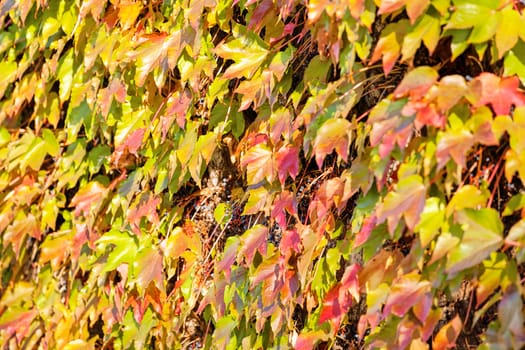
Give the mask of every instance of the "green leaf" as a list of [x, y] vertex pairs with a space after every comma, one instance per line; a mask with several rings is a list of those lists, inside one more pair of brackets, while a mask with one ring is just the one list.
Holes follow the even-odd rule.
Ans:
[[495, 14], [488, 17], [479, 25], [475, 26], [471, 32], [467, 42], [475, 44], [483, 43], [491, 39], [497, 32], [500, 25], [499, 17]]
[[20, 164], [23, 172], [26, 168], [28, 166], [34, 170], [40, 170], [42, 164], [44, 160], [47, 153], [47, 144], [40, 138], [36, 136], [31, 144], [30, 144], [21, 160]]
[[506, 53], [504, 60], [504, 75], [509, 76], [517, 74], [520, 79], [522, 84], [525, 84], [525, 44], [522, 40], [518, 40], [514, 47], [510, 51]]
[[53, 157], [59, 156], [60, 152], [60, 146], [54, 134], [51, 130], [47, 129], [43, 129], [42, 131], [42, 135], [44, 140], [47, 147], [47, 153]]
[[503, 225], [500, 220], [498, 212], [490, 208], [484, 208], [478, 210], [466, 209], [456, 212], [456, 221], [460, 223], [464, 232], [459, 245], [452, 249], [448, 254], [446, 269], [447, 272], [453, 274], [478, 264], [486, 258], [503, 243]]
[[238, 78], [242, 76], [249, 79], [254, 75], [266, 58], [268, 54], [267, 45], [252, 32], [248, 32], [238, 38], [218, 46], [214, 51], [217, 55], [225, 59], [235, 61], [232, 65], [227, 68], [222, 77], [226, 79]]
[[231, 211], [232, 213], [232, 209], [230, 205], [226, 203], [219, 203], [215, 209], [214, 210], [214, 217], [217, 223], [221, 224], [219, 225], [224, 225], [230, 220], [232, 216]]
[[467, 3], [462, 3], [455, 6], [455, 10], [452, 15], [445, 28], [448, 29], [465, 29], [477, 26], [481, 26], [492, 14], [490, 9], [482, 5], [469, 2], [465, 2]]
[[425, 206], [421, 215], [419, 223], [415, 226], [415, 231], [418, 231], [422, 247], [426, 247], [438, 233], [441, 227], [445, 221], [445, 208], [443, 202], [438, 198], [436, 197], [426, 198]]
[[0, 147], [2, 147], [4, 146], [11, 141], [11, 136], [9, 132], [6, 128], [0, 127]]
[[97, 242], [97, 247], [99, 251], [105, 251], [107, 247], [113, 246], [113, 248], [108, 255], [106, 263], [103, 266], [103, 272], [108, 272], [114, 270], [122, 264], [126, 263], [132, 266], [136, 259], [138, 247], [135, 237], [128, 233], [113, 229], [102, 236]]

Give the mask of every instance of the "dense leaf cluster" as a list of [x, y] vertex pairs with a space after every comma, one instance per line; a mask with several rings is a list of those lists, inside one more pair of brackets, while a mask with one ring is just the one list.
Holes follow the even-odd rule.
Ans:
[[6, 348], [198, 348], [239, 349], [355, 347], [405, 349], [442, 349], [474, 343], [483, 348], [520, 348], [525, 346], [524, 313], [525, 209], [525, 95], [520, 87], [525, 81], [525, 28], [521, 2], [504, 0], [189, 0], [139, 1], [11, 0], [0, 5], [0, 272], [0, 343]]

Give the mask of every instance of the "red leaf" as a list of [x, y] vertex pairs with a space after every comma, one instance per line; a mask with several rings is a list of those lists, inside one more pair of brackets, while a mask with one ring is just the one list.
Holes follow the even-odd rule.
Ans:
[[297, 203], [294, 194], [289, 191], [284, 191], [277, 195], [273, 203], [271, 215], [275, 219], [282, 229], [286, 229], [286, 211], [291, 215], [297, 215]]
[[284, 186], [286, 178], [288, 173], [294, 180], [298, 174], [299, 170], [299, 152], [298, 148], [290, 145], [281, 147], [276, 154], [276, 159], [278, 175], [280, 182]]
[[325, 295], [319, 319], [319, 323], [322, 323], [326, 321], [330, 321], [334, 326], [334, 328], [338, 328], [341, 321], [342, 317], [349, 309], [351, 305], [351, 300], [342, 300], [347, 303], [341, 304], [340, 298], [339, 300], [340, 285], [336, 285], [336, 286], [329, 290], [327, 294]]
[[460, 333], [462, 328], [462, 322], [458, 314], [448, 323], [442, 327], [434, 339], [432, 345], [432, 349], [443, 350], [453, 348], [456, 346], [456, 340]]
[[[425, 299], [431, 288], [430, 282], [420, 280], [420, 276], [414, 273], [412, 274], [404, 275], [396, 280], [394, 282], [384, 308], [383, 313], [385, 317], [391, 314], [402, 317], [415, 305]], [[420, 317], [422, 315], [419, 311]], [[417, 310], [421, 311], [425, 310]]]
[[301, 240], [297, 230], [294, 228], [291, 230], [285, 230], [282, 235], [281, 242], [280, 240], [279, 246], [282, 252], [286, 255], [288, 251], [294, 251], [298, 253], [300, 252], [300, 248]]
[[319, 323], [322, 323], [329, 320], [337, 330], [343, 317], [349, 310], [352, 304], [352, 297], [357, 301], [359, 301], [359, 283], [358, 279], [359, 265], [353, 264], [346, 269], [340, 283], [335, 286], [331, 289], [328, 292], [325, 296], [319, 319]]
[[264, 226], [259, 224], [253, 227], [245, 232], [241, 238], [242, 243], [239, 252], [239, 256], [245, 256], [247, 264], [251, 264], [256, 250], [260, 252], [263, 256], [266, 252], [266, 242], [268, 233], [268, 229]]
[[496, 114], [500, 115], [509, 113], [512, 105], [519, 106], [525, 105], [525, 96], [518, 91], [519, 85], [519, 79], [516, 77], [501, 78], [491, 73], [483, 73], [471, 82], [471, 90], [474, 96], [474, 106], [479, 107], [479, 106], [491, 104]]
[[365, 218], [361, 227], [361, 229], [357, 234], [354, 243], [354, 247], [356, 248], [365, 243], [368, 239], [372, 231], [376, 226], [377, 222], [377, 217], [374, 215]]

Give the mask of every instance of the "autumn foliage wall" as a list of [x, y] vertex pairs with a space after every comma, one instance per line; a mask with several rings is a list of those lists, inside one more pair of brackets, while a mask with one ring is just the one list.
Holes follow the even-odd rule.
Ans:
[[525, 177], [525, 60], [525, 21], [520, 0], [308, 0], [212, 0], [120, 1], [22, 0], [3, 2], [0, 8], [0, 344], [6, 349], [164, 348], [279, 349], [343, 348], [436, 349], [472, 346], [520, 349], [525, 343], [523, 296], [525, 233], [523, 181]]

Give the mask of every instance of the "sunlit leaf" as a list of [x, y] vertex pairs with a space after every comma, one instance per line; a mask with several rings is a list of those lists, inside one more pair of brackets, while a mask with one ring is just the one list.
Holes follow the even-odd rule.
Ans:
[[456, 221], [460, 223], [464, 232], [459, 245], [455, 247], [448, 253], [447, 264], [447, 272], [454, 273], [479, 264], [502, 244], [503, 226], [496, 211], [490, 208], [480, 209], [481, 210], [466, 209], [456, 212]]
[[325, 157], [331, 153], [334, 149], [341, 158], [346, 162], [348, 158], [349, 144], [351, 140], [351, 125], [348, 120], [340, 118], [334, 118], [326, 121], [317, 132], [313, 147], [317, 164], [319, 168], [321, 168]]
[[389, 232], [393, 233], [401, 217], [404, 217], [408, 227], [413, 230], [419, 221], [421, 213], [425, 206], [425, 200], [426, 190], [424, 185], [420, 176], [416, 175], [412, 175], [408, 177], [400, 180], [396, 186], [394, 191], [389, 193], [385, 198], [383, 204], [377, 209], [378, 223], [384, 222], [386, 219], [388, 223]]

